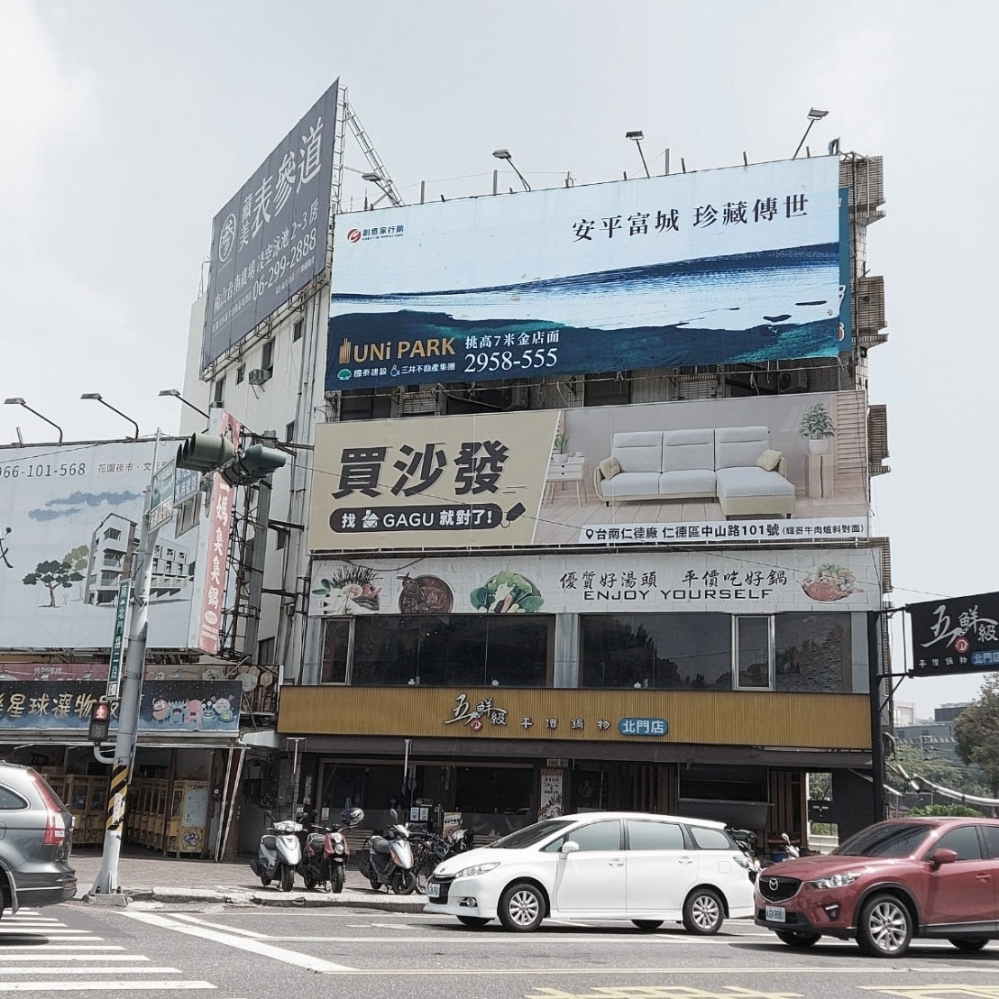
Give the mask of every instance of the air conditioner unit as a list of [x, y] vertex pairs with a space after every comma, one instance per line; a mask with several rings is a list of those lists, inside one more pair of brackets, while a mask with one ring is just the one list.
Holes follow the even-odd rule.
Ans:
[[249, 372], [247, 377], [250, 385], [262, 385], [271, 378], [271, 369], [254, 369]]

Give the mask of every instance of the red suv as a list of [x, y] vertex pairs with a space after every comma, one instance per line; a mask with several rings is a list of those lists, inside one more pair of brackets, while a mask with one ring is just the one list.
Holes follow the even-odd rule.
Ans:
[[999, 819], [934, 817], [898, 819], [877, 823], [849, 838], [830, 855], [802, 857], [761, 870], [755, 886], [755, 924], [774, 930], [781, 941], [797, 949], [812, 946], [824, 935], [855, 939], [863, 952], [869, 956], [898, 957], [906, 952], [913, 936], [946, 938], [962, 952], [978, 951], [999, 934]]

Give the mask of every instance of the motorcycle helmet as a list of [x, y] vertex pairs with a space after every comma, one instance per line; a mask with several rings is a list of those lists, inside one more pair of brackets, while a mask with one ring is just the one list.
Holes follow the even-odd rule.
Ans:
[[364, 817], [364, 813], [362, 809], [355, 807], [345, 809], [341, 814], [341, 820], [344, 825], [351, 827], [355, 827], [363, 821]]

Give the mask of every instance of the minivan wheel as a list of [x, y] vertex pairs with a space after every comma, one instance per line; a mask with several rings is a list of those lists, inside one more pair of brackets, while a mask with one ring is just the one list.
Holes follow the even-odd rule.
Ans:
[[985, 947], [988, 942], [988, 937], [967, 937], [963, 938], [949, 938], [949, 942], [960, 951], [966, 953], [973, 953], [979, 951]]
[[876, 894], [863, 905], [857, 928], [857, 941], [862, 953], [874, 957], [899, 957], [905, 954], [910, 944], [913, 929], [911, 917], [907, 908], [897, 897], [886, 894]]
[[724, 920], [724, 906], [722, 900], [714, 890], [707, 888], [695, 889], [688, 897], [683, 907], [683, 925], [689, 933], [700, 935], [711, 935], [719, 932]]
[[537, 929], [545, 916], [545, 900], [540, 890], [535, 886], [526, 882], [517, 882], [506, 888], [500, 899], [498, 912], [501, 922], [506, 929], [517, 932], [528, 932]]
[[639, 930], [646, 932], [650, 932], [659, 928], [662, 924], [663, 920], [634, 919], [632, 922]]
[[803, 949], [813, 946], [820, 939], [820, 935], [802, 932], [788, 931], [776, 931], [776, 936], [784, 943], [792, 948]]

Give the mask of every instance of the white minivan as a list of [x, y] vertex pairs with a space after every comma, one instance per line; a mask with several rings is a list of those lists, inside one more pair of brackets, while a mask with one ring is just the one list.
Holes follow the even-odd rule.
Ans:
[[629, 920], [642, 930], [654, 930], [667, 920], [681, 922], [691, 934], [714, 934], [726, 919], [753, 916], [753, 890], [748, 859], [721, 822], [644, 813], [596, 812], [543, 820], [485, 846], [450, 858], [439, 865], [428, 882], [426, 912], [453, 915], [466, 925], [479, 928], [497, 916], [507, 930], [527, 932], [537, 929], [546, 916], [566, 920]]

